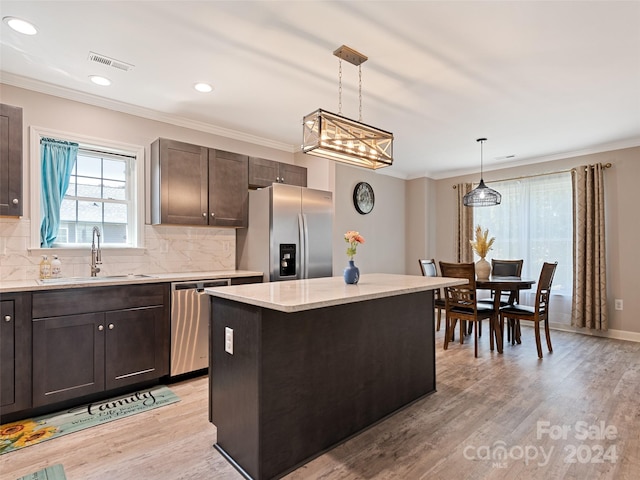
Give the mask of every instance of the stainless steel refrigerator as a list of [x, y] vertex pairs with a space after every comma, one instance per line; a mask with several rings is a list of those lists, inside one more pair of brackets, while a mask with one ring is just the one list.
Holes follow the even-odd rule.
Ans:
[[238, 269], [264, 272], [264, 281], [275, 281], [332, 276], [332, 245], [333, 205], [331, 192], [277, 183], [269, 187], [249, 192], [249, 207], [248, 228], [236, 230], [236, 252]]

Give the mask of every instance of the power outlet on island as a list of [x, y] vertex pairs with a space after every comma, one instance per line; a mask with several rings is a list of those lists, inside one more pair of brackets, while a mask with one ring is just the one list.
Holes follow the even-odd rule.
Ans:
[[233, 331], [234, 330], [229, 327], [225, 327], [225, 351], [230, 354], [233, 355]]

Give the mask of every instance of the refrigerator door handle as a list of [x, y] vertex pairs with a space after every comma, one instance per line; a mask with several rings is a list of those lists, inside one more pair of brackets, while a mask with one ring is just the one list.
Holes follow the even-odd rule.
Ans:
[[308, 265], [309, 261], [308, 242], [308, 228], [306, 214], [300, 213], [298, 215], [299, 236], [300, 240], [300, 249], [299, 256], [301, 260], [301, 274], [300, 278], [308, 278]]

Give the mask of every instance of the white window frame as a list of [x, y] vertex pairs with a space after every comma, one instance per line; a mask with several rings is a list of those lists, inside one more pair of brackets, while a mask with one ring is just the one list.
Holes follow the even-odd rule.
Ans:
[[80, 251], [85, 254], [86, 246], [69, 246], [50, 248], [40, 248], [40, 225], [41, 213], [40, 209], [41, 191], [41, 150], [40, 139], [45, 138], [52, 138], [77, 143], [85, 147], [117, 154], [125, 153], [135, 158], [135, 169], [132, 176], [136, 191], [134, 199], [136, 207], [131, 209], [131, 244], [126, 246], [115, 246], [105, 245], [104, 248], [121, 252], [140, 250], [144, 245], [144, 221], [145, 217], [144, 186], [144, 169], [145, 159], [143, 146], [136, 145], [104, 139], [54, 130], [35, 126], [30, 126], [30, 157], [31, 161], [30, 208], [31, 221], [30, 236], [30, 251], [36, 253], [44, 253], [59, 250], [66, 252]]

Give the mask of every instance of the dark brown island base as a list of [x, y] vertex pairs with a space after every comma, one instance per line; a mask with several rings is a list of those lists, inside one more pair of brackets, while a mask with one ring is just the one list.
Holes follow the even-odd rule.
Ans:
[[466, 282], [459, 279], [382, 274], [363, 274], [357, 285], [346, 285], [341, 277], [325, 278], [214, 288], [205, 290], [212, 296], [212, 312], [210, 352], [210, 420], [217, 428], [217, 448], [246, 478], [261, 479], [278, 478], [420, 398], [435, 391], [435, 359], [433, 289]]

